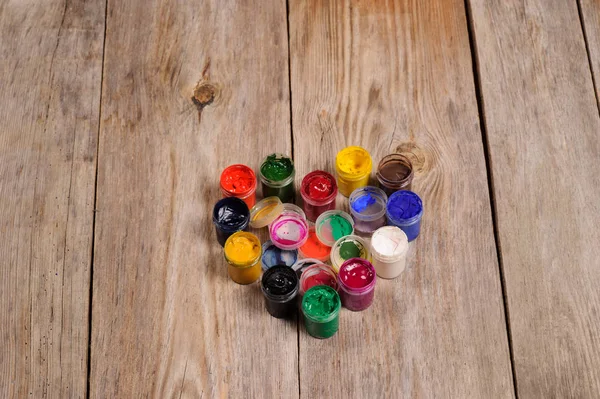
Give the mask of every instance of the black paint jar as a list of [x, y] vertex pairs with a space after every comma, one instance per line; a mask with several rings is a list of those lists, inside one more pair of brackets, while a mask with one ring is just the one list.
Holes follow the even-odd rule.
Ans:
[[299, 289], [299, 280], [296, 273], [290, 266], [278, 265], [270, 268], [264, 272], [261, 281], [261, 288], [265, 298], [265, 303], [267, 311], [274, 317], [279, 318], [288, 318], [295, 314], [297, 307], [296, 300]]
[[213, 211], [213, 222], [215, 226], [217, 240], [222, 247], [224, 246], [227, 239], [235, 232], [243, 230], [247, 230], [250, 218], [250, 213], [248, 207], [244, 201], [235, 197], [227, 197], [218, 201], [215, 205]]

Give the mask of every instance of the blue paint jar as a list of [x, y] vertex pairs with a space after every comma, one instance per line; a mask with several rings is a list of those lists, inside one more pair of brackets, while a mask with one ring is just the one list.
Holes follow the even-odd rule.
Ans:
[[406, 190], [402, 190], [394, 193], [388, 198], [386, 213], [388, 224], [396, 226], [403, 230], [407, 236], [410, 242], [419, 236], [421, 220], [423, 215], [423, 206], [421, 198], [414, 192]]
[[216, 236], [219, 243], [223, 248], [226, 241], [235, 232], [243, 230], [247, 230], [250, 218], [250, 213], [248, 207], [244, 201], [235, 197], [227, 197], [218, 201], [213, 208], [213, 223], [215, 226]]

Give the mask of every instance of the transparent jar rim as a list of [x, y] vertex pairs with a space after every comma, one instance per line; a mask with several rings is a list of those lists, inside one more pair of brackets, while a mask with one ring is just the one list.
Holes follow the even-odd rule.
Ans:
[[[341, 299], [338, 294], [336, 290], [331, 287], [327, 286], [316, 286], [312, 287], [304, 293], [304, 296], [301, 305], [302, 312], [304, 316], [312, 322], [322, 324], [327, 323], [335, 319], [339, 315], [341, 308]], [[321, 319], [307, 313], [305, 309], [303, 304], [307, 293], [315, 287], [327, 287], [332, 290], [337, 294], [337, 305], [335, 309], [326, 317]]]
[[[350, 194], [349, 199], [349, 207], [351, 215], [359, 220], [367, 222], [374, 221], [381, 218], [385, 216], [387, 211], [387, 201], [388, 197], [386, 193], [381, 189], [377, 187], [371, 186], [364, 186], [356, 189]], [[375, 191], [379, 197], [383, 200], [383, 206], [381, 210], [377, 213], [372, 215], [364, 215], [359, 212], [355, 211], [352, 205], [353, 201], [359, 198], [358, 195], [367, 190]]]
[[[316, 170], [307, 174], [303, 179], [301, 183], [300, 192], [303, 200], [313, 206], [320, 206], [327, 205], [334, 201], [338, 193], [337, 182], [335, 178], [331, 173], [321, 170]], [[322, 199], [315, 199], [310, 196], [308, 192], [305, 191], [306, 186], [308, 185], [308, 179], [316, 176], [322, 176], [326, 177], [330, 180], [332, 187], [332, 192], [326, 197]]]
[[[255, 192], [257, 188], [257, 182], [256, 175], [253, 169], [246, 165], [242, 164], [234, 164], [226, 167], [222, 172], [219, 180], [221, 189], [223, 194], [230, 197], [247, 198]], [[241, 192], [232, 192], [226, 189], [223, 185], [223, 176], [227, 170], [234, 168], [241, 168], [246, 169], [251, 172], [251, 176], [253, 177], [253, 184], [247, 191]]]

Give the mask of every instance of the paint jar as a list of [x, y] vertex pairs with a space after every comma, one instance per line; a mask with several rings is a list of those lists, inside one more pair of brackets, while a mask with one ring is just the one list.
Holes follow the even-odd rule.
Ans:
[[278, 197], [274, 196], [262, 199], [250, 210], [250, 226], [253, 228], [261, 228], [266, 226], [273, 222], [284, 210], [284, 205]]
[[409, 248], [409, 243], [406, 234], [399, 228], [395, 226], [385, 226], [374, 232], [371, 241], [371, 251], [373, 262], [372, 262], [378, 276], [385, 279], [392, 279], [397, 277], [405, 270], [407, 253]]
[[296, 313], [297, 305], [296, 299], [299, 289], [299, 281], [295, 272], [288, 266], [277, 265], [270, 268], [263, 275], [261, 281], [261, 287], [265, 300], [265, 305], [267, 310], [273, 317], [280, 318], [288, 318]]
[[312, 258], [304, 258], [306, 259], [301, 259], [296, 262], [292, 267], [292, 268], [296, 273], [299, 279], [300, 279], [303, 272], [310, 266], [323, 263], [320, 260]]
[[322, 243], [317, 236], [315, 229], [315, 227], [310, 227], [307, 240], [298, 250], [300, 256], [304, 258], [313, 258], [318, 260], [321, 262], [326, 262], [330, 258], [331, 247], [328, 246]]
[[294, 204], [290, 203], [283, 203], [283, 209], [282, 213], [289, 212], [295, 213], [301, 217], [301, 218], [306, 220], [306, 215], [304, 211], [298, 206]]
[[307, 221], [302, 216], [295, 212], [282, 212], [269, 226], [269, 231], [271, 240], [273, 244], [282, 249], [289, 250], [297, 249], [303, 245], [307, 241], [309, 228]]
[[312, 336], [316, 338], [330, 338], [339, 330], [339, 316], [341, 305], [340, 295], [332, 288], [326, 285], [319, 285], [313, 287], [306, 291], [303, 297], [301, 306], [304, 317], [305, 325], [307, 332]]
[[315, 228], [318, 239], [325, 245], [331, 247], [336, 241], [344, 236], [351, 235], [354, 233], [354, 222], [351, 216], [345, 212], [338, 210], [334, 210], [330, 211], [326, 211], [319, 216], [315, 224]]
[[386, 216], [386, 207], [388, 198], [384, 191], [379, 188], [370, 186], [366, 186], [353, 191], [349, 199], [351, 214], [354, 220], [354, 227], [356, 231], [367, 234], [370, 234], [379, 228], [386, 225], [387, 221]]
[[338, 273], [341, 266], [346, 260], [354, 258], [361, 258], [370, 261], [371, 259], [371, 255], [369, 249], [369, 244], [361, 237], [354, 235], [348, 235], [350, 236], [345, 236], [336, 241], [332, 248], [330, 257], [332, 266], [336, 273]]
[[213, 223], [215, 226], [217, 240], [222, 247], [224, 246], [227, 239], [235, 232], [247, 229], [250, 218], [250, 214], [246, 203], [241, 199], [233, 197], [228, 197], [220, 200], [216, 203], [213, 209]]
[[344, 262], [339, 270], [338, 279], [339, 292], [343, 306], [352, 311], [360, 311], [366, 309], [372, 304], [374, 297], [374, 293], [376, 278], [376, 273], [374, 267], [369, 261], [359, 258], [353, 258]]
[[303, 207], [309, 220], [314, 222], [323, 212], [335, 209], [338, 190], [336, 181], [333, 175], [325, 171], [317, 170], [308, 174], [303, 178], [300, 191], [303, 199]]
[[256, 198], [255, 194], [257, 186], [257, 181], [254, 171], [248, 166], [240, 164], [235, 164], [224, 169], [220, 177], [220, 185], [222, 193], [224, 197], [236, 197], [242, 199], [247, 205], [250, 210], [256, 202]]
[[294, 183], [295, 171], [293, 161], [285, 155], [275, 153], [267, 156], [263, 161], [260, 167], [260, 176], [263, 197], [278, 196], [282, 202], [293, 202], [295, 195]]
[[254, 234], [247, 232], [236, 232], [227, 239], [224, 248], [224, 255], [228, 265], [228, 274], [233, 281], [239, 284], [249, 284], [254, 282], [260, 277], [261, 271], [261, 249], [260, 240]]
[[388, 196], [399, 190], [411, 190], [411, 185], [413, 178], [413, 167], [411, 161], [404, 155], [395, 153], [386, 156], [379, 162], [376, 175], [380, 187], [385, 191]]
[[345, 148], [339, 152], [336, 157], [336, 167], [338, 188], [340, 193], [347, 197], [357, 188], [368, 185], [370, 175], [372, 168], [372, 161], [368, 152], [361, 147], [355, 146], [351, 146]]
[[402, 190], [394, 193], [389, 197], [387, 205], [387, 214], [388, 224], [397, 226], [405, 232], [410, 242], [419, 236], [421, 220], [423, 215], [423, 206], [421, 198], [414, 192], [406, 190]]
[[295, 264], [298, 258], [298, 250], [284, 250], [275, 246], [271, 240], [267, 240], [266, 242], [262, 244], [262, 269], [265, 271], [270, 268], [276, 265], [284, 265], [290, 267]]
[[331, 266], [321, 263], [306, 267], [300, 278], [300, 295], [302, 295], [311, 288], [315, 286], [322, 285], [330, 286], [337, 291], [338, 287], [337, 278], [336, 274]]

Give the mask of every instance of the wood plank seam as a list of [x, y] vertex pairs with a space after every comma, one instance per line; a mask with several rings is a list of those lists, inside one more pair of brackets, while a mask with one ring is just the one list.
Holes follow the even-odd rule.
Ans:
[[591, 78], [594, 90], [594, 93], [599, 114], [600, 116], [600, 100], [598, 96], [598, 88], [594, 72], [600, 73], [600, 71], [594, 71], [591, 53], [590, 54], [590, 49], [588, 36], [586, 28], [585, 20], [582, 9], [581, 0], [576, 0], [577, 8], [583, 37], [585, 45]]
[[96, 229], [97, 201], [98, 176], [101, 123], [102, 107], [102, 99], [104, 78], [105, 62], [106, 39], [108, 16], [108, 0], [105, 0], [104, 21], [103, 43], [102, 54], [102, 65], [100, 79], [100, 89], [97, 134], [96, 142], [98, 143], [96, 147], [96, 161], [94, 187], [94, 199], [93, 208], [91, 250], [90, 257], [90, 280], [89, 289], [88, 312], [88, 338], [87, 359], [86, 382], [86, 398], [90, 398], [91, 355], [92, 356], [91, 348], [92, 324], [93, 278], [94, 268], [95, 232]]
[[515, 370], [512, 336], [504, 270], [504, 266], [501, 249], [501, 244], [498, 230], [496, 200], [494, 193], [494, 183], [487, 129], [485, 114], [485, 109], [481, 89], [481, 77], [479, 69], [479, 60], [477, 50], [477, 44], [473, 24], [470, 0], [464, 0], [465, 6], [465, 22], [467, 26], [472, 63], [473, 81], [482, 138], [487, 177], [494, 238], [498, 260], [498, 269], [502, 290], [503, 304], [507, 334], [511, 373], [512, 375], [515, 398], [518, 399], [517, 380]]

